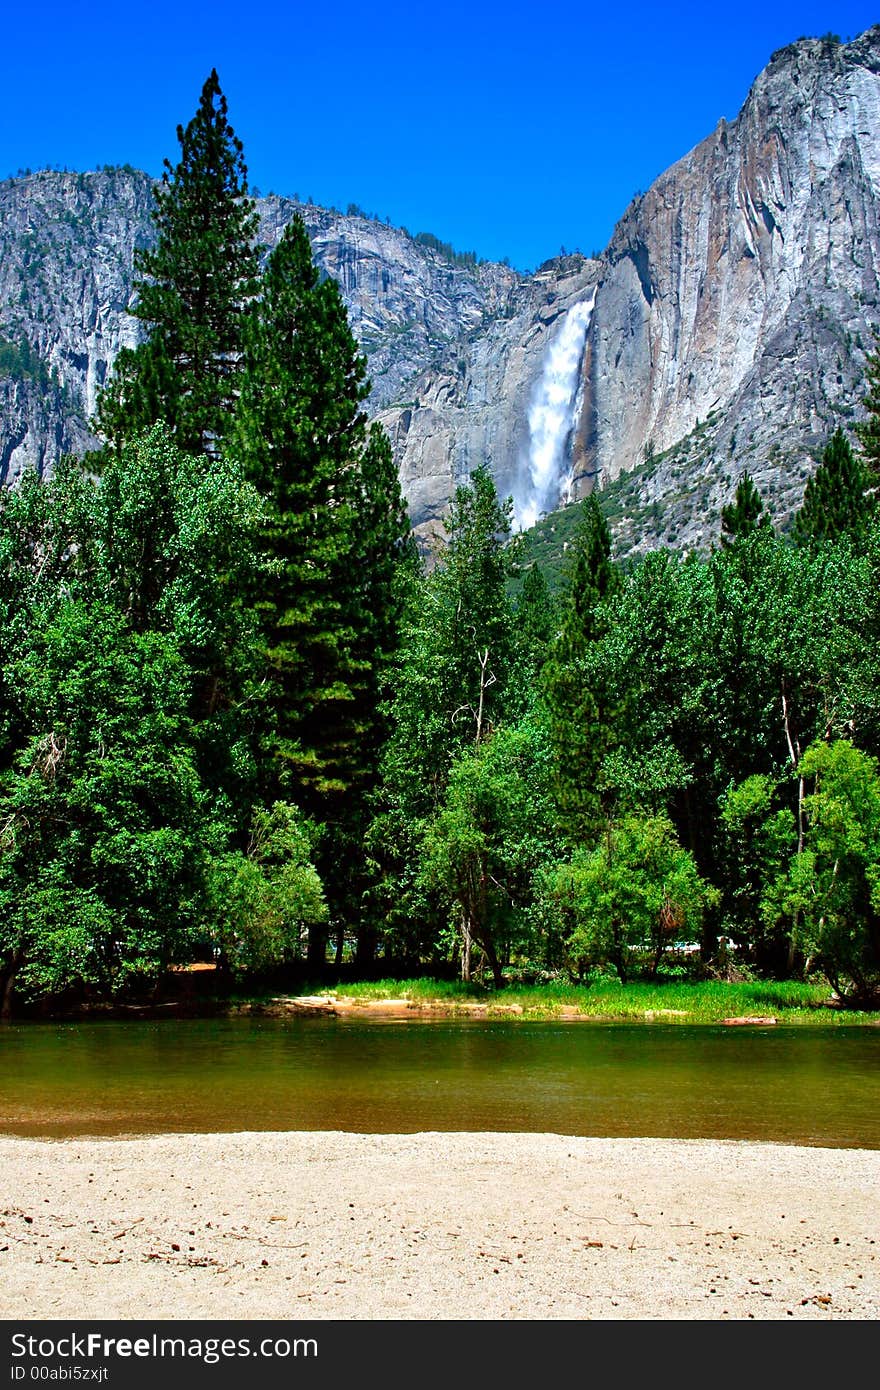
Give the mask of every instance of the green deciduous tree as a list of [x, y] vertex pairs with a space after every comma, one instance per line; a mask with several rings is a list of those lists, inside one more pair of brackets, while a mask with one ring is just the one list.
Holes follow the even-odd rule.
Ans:
[[248, 190], [242, 147], [227, 119], [227, 104], [213, 70], [203, 86], [198, 111], [186, 127], [179, 126], [180, 159], [174, 168], [167, 159], [161, 185], [155, 191], [154, 225], [157, 233], [156, 247], [135, 252], [137, 302], [133, 312], [148, 328], [149, 339], [136, 349], [123, 349], [117, 358], [111, 382], [99, 399], [96, 421], [100, 433], [114, 444], [137, 435], [161, 419], [169, 426], [178, 445], [187, 452], [215, 456], [227, 429], [239, 385], [243, 314], [257, 284], [256, 212]]
[[545, 877], [545, 892], [554, 900], [564, 926], [569, 957], [578, 973], [610, 963], [623, 983], [632, 972], [637, 954], [649, 956], [655, 974], [665, 950], [677, 942], [699, 940], [704, 907], [713, 899], [713, 891], [699, 876], [692, 856], [679, 845], [672, 826], [667, 818], [628, 816], [614, 824], [608, 823], [598, 846], [576, 850], [570, 863], [559, 866]]
[[253, 626], [238, 596], [256, 562], [252, 540], [259, 499], [224, 459], [206, 474], [199, 460], [183, 455], [160, 427], [114, 454], [97, 484], [68, 469], [50, 484], [34, 484], [0, 508], [0, 554], [13, 580], [0, 612], [5, 745], [0, 750], [0, 974], [7, 999], [15, 983], [31, 995], [87, 985], [110, 993], [156, 977], [163, 967], [211, 944], [215, 932], [209, 871], [214, 860], [244, 845], [255, 789], [254, 734], [257, 676]]
[[795, 815], [791, 807], [783, 804], [776, 783], [767, 775], [755, 774], [726, 792], [721, 799], [719, 822], [721, 840], [720, 859], [722, 890], [722, 928], [744, 954], [760, 967], [784, 975], [791, 967], [789, 933], [779, 930], [778, 922], [769, 926], [763, 909], [768, 889], [784, 873], [797, 845], [797, 831]]
[[845, 740], [814, 743], [804, 755], [798, 772], [812, 788], [805, 800], [807, 823], [805, 846], [766, 896], [765, 915], [771, 927], [781, 920], [793, 931], [797, 944], [806, 955], [812, 955], [842, 996], [850, 995], [860, 1002], [872, 1001], [880, 975], [880, 778], [877, 761]]
[[542, 729], [535, 722], [526, 721], [514, 728], [499, 728], [487, 741], [463, 752], [452, 766], [443, 807], [426, 829], [422, 851], [424, 880], [453, 907], [453, 931], [458, 938], [463, 979], [470, 980], [472, 945], [484, 952], [497, 986], [503, 985], [502, 964], [513, 943], [524, 944], [527, 933], [526, 913], [534, 875], [558, 847], [553, 830], [554, 816], [551, 792], [551, 760]]
[[404, 623], [405, 636], [392, 711], [395, 729], [386, 764], [386, 774], [413, 819], [432, 814], [442, 802], [453, 760], [467, 747], [477, 746], [503, 717], [513, 655], [511, 609], [506, 590], [507, 562], [504, 546], [510, 527], [510, 503], [500, 503], [489, 471], [480, 468], [456, 492], [445, 522], [446, 541], [429, 576], [411, 585]]
[[312, 843], [298, 810], [289, 803], [277, 802], [269, 809], [256, 807], [246, 850], [232, 850], [213, 859], [208, 870], [208, 890], [212, 908], [212, 935], [230, 968], [236, 973], [245, 974], [300, 957], [303, 932], [327, 919], [327, 909], [321, 882], [311, 861]]

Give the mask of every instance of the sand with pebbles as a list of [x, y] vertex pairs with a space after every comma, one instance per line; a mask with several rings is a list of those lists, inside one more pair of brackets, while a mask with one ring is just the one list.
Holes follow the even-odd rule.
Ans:
[[866, 1319], [880, 1316], [880, 1152], [723, 1141], [569, 1138], [551, 1134], [429, 1133], [399, 1136], [293, 1132], [53, 1141], [0, 1138], [0, 1317], [9, 1318], [133, 1318], [772, 1319]]

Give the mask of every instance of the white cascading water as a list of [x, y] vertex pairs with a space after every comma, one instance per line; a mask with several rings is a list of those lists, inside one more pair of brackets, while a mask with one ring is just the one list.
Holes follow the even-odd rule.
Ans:
[[578, 394], [579, 371], [596, 295], [595, 289], [589, 299], [574, 305], [567, 311], [561, 327], [549, 348], [540, 378], [535, 388], [528, 414], [529, 442], [527, 468], [514, 495], [514, 518], [517, 529], [524, 530], [534, 525], [542, 513], [555, 509], [566, 496], [570, 482], [566, 451]]

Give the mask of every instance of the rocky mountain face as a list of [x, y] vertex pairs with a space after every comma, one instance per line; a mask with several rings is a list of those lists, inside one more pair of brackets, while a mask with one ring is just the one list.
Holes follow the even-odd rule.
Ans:
[[[724, 123], [627, 209], [603, 258], [559, 257], [527, 277], [499, 264], [469, 264], [382, 222], [271, 196], [260, 201], [261, 242], [272, 248], [295, 209], [303, 214], [320, 268], [339, 282], [374, 383], [368, 407], [389, 429], [414, 522], [425, 535], [436, 529], [455, 484], [483, 461], [490, 465], [503, 492], [512, 492], [523, 521], [594, 484], [614, 487], [616, 543], [623, 554], [656, 543], [707, 544], [717, 529], [717, 513], [748, 466], [778, 517], [791, 514], [828, 433], [860, 412], [864, 358], [880, 316], [880, 25], [850, 44], [806, 39], [774, 55], [733, 124]], [[48, 469], [60, 453], [93, 447], [87, 423], [119, 347], [136, 343], [141, 325], [127, 312], [133, 302], [133, 251], [151, 239], [151, 180], [129, 168], [82, 174], [43, 172], [0, 183], [0, 340], [13, 347], [24, 339], [42, 362], [42, 373], [15, 371], [14, 353], [0, 351], [0, 481], [12, 483], [24, 468]]]
[[[692, 545], [710, 539], [712, 521], [747, 467], [779, 517], [799, 506], [805, 480], [831, 430], [852, 424], [864, 392], [864, 357], [880, 318], [880, 25], [847, 46], [828, 40], [801, 41], [777, 53], [755, 82], [738, 119], [717, 129], [628, 208], [606, 252], [588, 343], [588, 380], [581, 427], [586, 439], [582, 468], [606, 481], [630, 470], [629, 507], [618, 527], [620, 540], [644, 546], [647, 537]], [[659, 504], [662, 515], [652, 529], [643, 521]]]

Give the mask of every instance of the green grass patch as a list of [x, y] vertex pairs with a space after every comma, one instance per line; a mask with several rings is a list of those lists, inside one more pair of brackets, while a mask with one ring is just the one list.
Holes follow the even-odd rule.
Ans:
[[340, 984], [329, 991], [341, 998], [370, 1000], [405, 999], [422, 1002], [467, 1000], [484, 1002], [492, 992], [488, 986], [482, 987], [477, 984], [466, 984], [459, 980], [435, 980], [428, 977], [403, 981], [386, 979], [372, 982], [360, 982]]
[[472, 1004], [486, 1005], [490, 1016], [509, 1017], [513, 1005], [522, 1011], [513, 1015], [529, 1019], [551, 1019], [563, 1016], [565, 1010], [575, 1008], [585, 1018], [682, 1023], [716, 1023], [731, 1017], [774, 1017], [785, 1023], [851, 1024], [877, 1022], [876, 1014], [827, 1007], [831, 994], [828, 983], [781, 982], [765, 981], [733, 983], [714, 981], [635, 981], [622, 985], [614, 978], [602, 977], [583, 985], [559, 981], [531, 986], [512, 984], [500, 992], [481, 984], [428, 979], [392, 980], [340, 984], [334, 987], [302, 987], [299, 994], [330, 994], [355, 1001], [406, 999], [415, 1003], [445, 1005], [453, 1013]]

